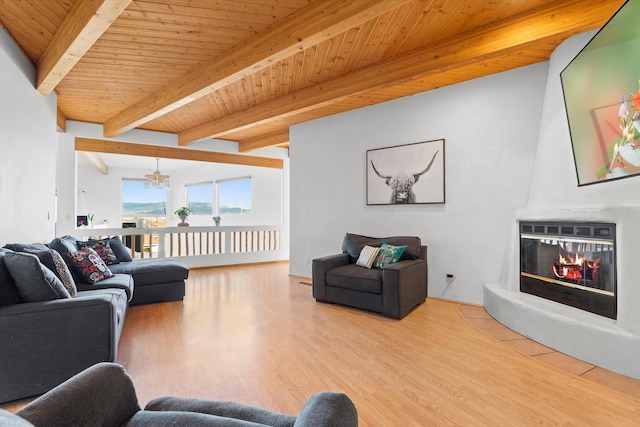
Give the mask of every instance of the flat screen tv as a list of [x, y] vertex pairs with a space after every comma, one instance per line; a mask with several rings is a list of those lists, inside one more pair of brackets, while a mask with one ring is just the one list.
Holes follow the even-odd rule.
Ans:
[[578, 181], [579, 186], [634, 176], [640, 174], [640, 0], [628, 0], [568, 65], [561, 73], [561, 79]]

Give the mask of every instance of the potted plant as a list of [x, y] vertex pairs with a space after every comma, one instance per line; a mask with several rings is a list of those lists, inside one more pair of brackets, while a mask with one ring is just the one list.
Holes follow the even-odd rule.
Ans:
[[216, 226], [219, 226], [220, 225], [221, 217], [219, 216], [215, 216], [212, 218], [215, 223]]
[[181, 223], [178, 224], [178, 226], [189, 226], [189, 224], [185, 222], [185, 221], [189, 214], [193, 212], [191, 208], [183, 206], [183, 207], [178, 208], [174, 213], [179, 216], [180, 220], [181, 218]]

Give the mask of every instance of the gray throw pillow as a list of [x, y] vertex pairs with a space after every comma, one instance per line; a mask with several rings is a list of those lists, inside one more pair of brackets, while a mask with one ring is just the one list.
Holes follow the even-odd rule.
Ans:
[[65, 298], [70, 298], [70, 295], [56, 275], [39, 261], [38, 257], [32, 254], [26, 253], [11, 252], [4, 255], [4, 259], [6, 266], [14, 280], [17, 290], [24, 302], [31, 302], [42, 301]]
[[28, 250], [46, 250], [49, 248], [45, 244], [39, 243], [28, 244], [16, 243], [12, 243], [4, 245], [4, 247], [13, 251], [18, 252], [24, 252]]
[[119, 262], [133, 262], [132, 258], [130, 254], [130, 250], [126, 247], [122, 241], [119, 236], [114, 236], [109, 239], [110, 246], [117, 258]]
[[74, 252], [78, 250], [76, 243], [76, 238], [72, 236], [67, 235], [67, 236], [58, 237], [54, 239], [50, 242], [49, 247], [50, 248], [55, 250], [62, 255], [70, 252]]
[[15, 282], [6, 266], [4, 259], [4, 255], [14, 251], [0, 247], [0, 306], [14, 304], [18, 304], [22, 302], [22, 300], [15, 285]]
[[77, 294], [77, 289], [71, 273], [65, 261], [59, 253], [51, 248], [45, 251], [41, 251], [25, 250], [25, 252], [33, 254], [37, 256], [41, 263], [54, 273], [60, 280], [69, 293], [71, 297], [75, 297]]

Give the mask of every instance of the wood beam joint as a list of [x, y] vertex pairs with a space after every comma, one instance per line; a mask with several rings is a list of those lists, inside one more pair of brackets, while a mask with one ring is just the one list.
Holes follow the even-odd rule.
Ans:
[[289, 129], [287, 128], [279, 132], [259, 136], [239, 141], [239, 152], [249, 152], [267, 148], [281, 146], [289, 143]]

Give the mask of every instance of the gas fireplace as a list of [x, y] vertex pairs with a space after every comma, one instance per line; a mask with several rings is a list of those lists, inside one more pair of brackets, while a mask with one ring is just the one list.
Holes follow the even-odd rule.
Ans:
[[615, 224], [606, 223], [520, 222], [520, 291], [568, 305], [616, 320], [617, 313], [616, 292], [616, 253]]

